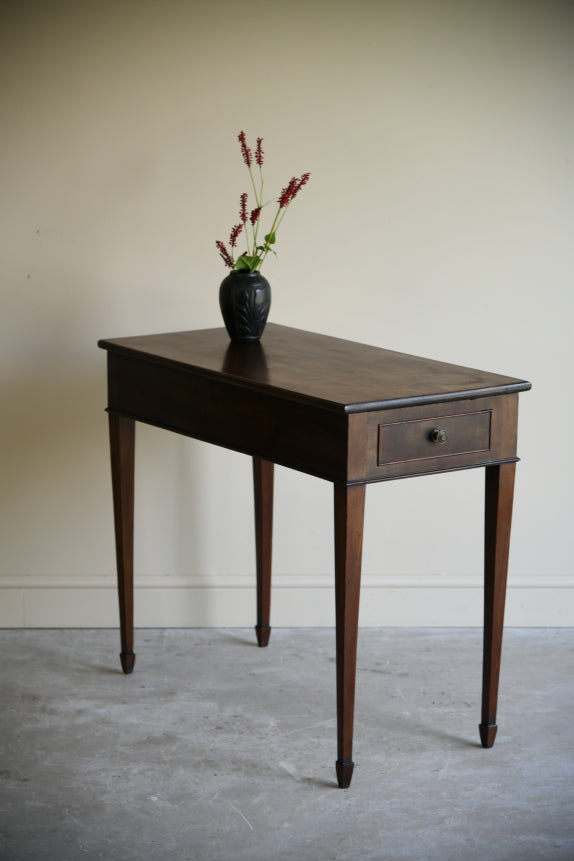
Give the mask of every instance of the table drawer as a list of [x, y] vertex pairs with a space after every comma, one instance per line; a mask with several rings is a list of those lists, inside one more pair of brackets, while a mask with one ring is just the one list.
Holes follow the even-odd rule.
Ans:
[[381, 465], [446, 457], [489, 450], [491, 434], [491, 410], [482, 410], [475, 412], [437, 416], [432, 415], [421, 419], [398, 421], [378, 425], [378, 464]]

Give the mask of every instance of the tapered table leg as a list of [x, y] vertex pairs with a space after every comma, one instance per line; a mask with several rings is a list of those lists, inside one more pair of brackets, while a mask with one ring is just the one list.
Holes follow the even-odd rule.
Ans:
[[354, 766], [352, 755], [355, 687], [357, 642], [365, 494], [365, 485], [352, 486], [334, 485], [335, 566], [337, 697], [338, 753], [336, 768], [339, 787], [345, 788], [350, 785]]
[[272, 541], [274, 463], [254, 457], [253, 462], [254, 495], [255, 507], [256, 564], [257, 568], [257, 623], [255, 627], [259, 647], [267, 646], [271, 632], [270, 621]]
[[127, 674], [132, 673], [135, 663], [135, 655], [133, 649], [133, 602], [134, 494], [135, 438], [135, 421], [109, 412], [109, 423], [116, 551], [121, 642], [120, 658], [123, 671]]
[[515, 462], [486, 467], [485, 492], [485, 567], [483, 673], [482, 716], [479, 730], [482, 746], [489, 749], [494, 743], [497, 731], [496, 718], [507, 577], [515, 471]]

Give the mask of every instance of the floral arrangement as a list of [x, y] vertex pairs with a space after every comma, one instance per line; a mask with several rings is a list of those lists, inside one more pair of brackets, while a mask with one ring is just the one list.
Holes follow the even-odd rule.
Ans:
[[[261, 241], [259, 237], [261, 226], [261, 217], [263, 210], [271, 201], [263, 202], [263, 190], [264, 184], [263, 173], [264, 153], [262, 147], [263, 139], [258, 136], [254, 155], [247, 143], [245, 134], [242, 130], [238, 136], [243, 160], [249, 171], [256, 204], [254, 208], [248, 211], [248, 192], [243, 193], [240, 198], [239, 217], [240, 221], [231, 229], [228, 247], [221, 241], [216, 241], [216, 245], [225, 264], [231, 270], [252, 272], [259, 271], [269, 252], [276, 253], [272, 247], [276, 242], [276, 235], [288, 208], [303, 186], [307, 184], [311, 173], [305, 173], [300, 177], [293, 177], [277, 198], [277, 209], [269, 231]], [[243, 234], [246, 250], [235, 259], [235, 254], [239, 237]], [[256, 183], [252, 168], [255, 163], [258, 167], [258, 183]]]

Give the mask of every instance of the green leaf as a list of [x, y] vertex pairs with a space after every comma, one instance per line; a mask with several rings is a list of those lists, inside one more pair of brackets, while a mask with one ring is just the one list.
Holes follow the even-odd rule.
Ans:
[[261, 260], [259, 256], [249, 255], [244, 254], [239, 257], [236, 263], [235, 268], [236, 271], [247, 271], [254, 272], [260, 264]]
[[276, 243], [276, 234], [277, 233], [273, 232], [268, 234], [264, 237], [267, 243], [272, 244]]

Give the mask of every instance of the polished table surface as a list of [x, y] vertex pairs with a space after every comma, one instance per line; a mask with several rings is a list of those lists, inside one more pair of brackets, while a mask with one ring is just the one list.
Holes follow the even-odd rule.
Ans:
[[516, 452], [518, 393], [531, 387], [526, 381], [268, 323], [261, 341], [253, 344], [231, 343], [224, 328], [102, 340], [98, 345], [108, 351], [108, 394], [123, 671], [133, 671], [133, 506], [135, 421], [142, 421], [253, 456], [257, 566], [257, 640], [262, 647], [269, 641], [273, 489], [273, 464], [280, 464], [332, 481], [334, 487], [338, 747], [337, 774], [340, 787], [348, 786], [353, 772], [352, 745], [357, 633], [365, 488], [367, 484], [397, 478], [485, 466], [485, 617], [481, 738], [483, 746], [492, 746], [496, 732], [496, 709]]

